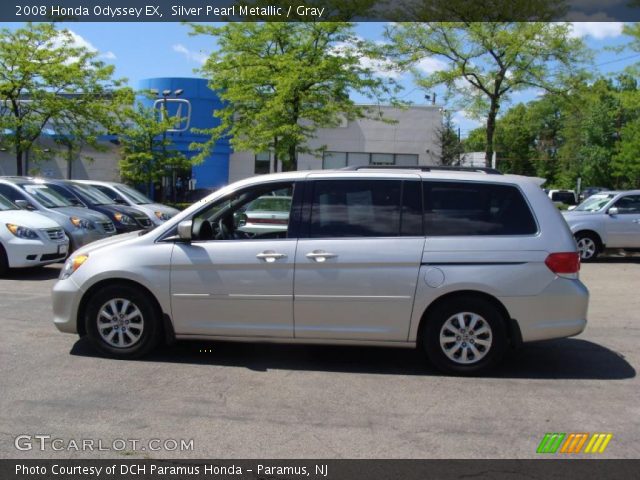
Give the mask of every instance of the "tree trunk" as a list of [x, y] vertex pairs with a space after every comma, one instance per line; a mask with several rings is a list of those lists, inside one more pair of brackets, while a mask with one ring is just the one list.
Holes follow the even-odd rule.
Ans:
[[17, 149], [16, 154], [16, 175], [18, 176], [22, 176], [23, 174], [23, 152], [19, 149]]
[[283, 163], [283, 171], [297, 171], [297, 159], [296, 157], [297, 145], [293, 144], [288, 147], [288, 161], [285, 166]]
[[498, 110], [498, 105], [497, 100], [491, 98], [490, 108], [488, 113], [486, 131], [486, 141], [485, 162], [485, 166], [490, 167], [491, 165], [492, 159], [494, 152], [494, 138], [496, 122], [496, 118]]

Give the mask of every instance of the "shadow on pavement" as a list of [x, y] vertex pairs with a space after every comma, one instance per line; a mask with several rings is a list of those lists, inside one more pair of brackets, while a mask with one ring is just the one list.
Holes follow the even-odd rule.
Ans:
[[631, 255], [621, 256], [600, 256], [588, 263], [597, 264], [640, 264], [640, 255], [636, 254], [632, 256]]
[[16, 269], [12, 269], [0, 277], [0, 280], [33, 281], [42, 280], [49, 280], [56, 279], [59, 275], [62, 264], [55, 264], [42, 267], [37, 267]]
[[[162, 347], [140, 361], [204, 365], [243, 367], [254, 371], [283, 370], [300, 370], [391, 375], [413, 375], [438, 376], [443, 375], [427, 362], [422, 353], [414, 349], [391, 348], [272, 344], [260, 343], [181, 341], [170, 347]], [[588, 379], [615, 380], [635, 377], [636, 371], [620, 354], [594, 343], [578, 339], [562, 339], [524, 345], [522, 349], [510, 353], [499, 367], [485, 376], [495, 378], [571, 379]], [[75, 343], [70, 354], [82, 356], [100, 356], [84, 337]]]

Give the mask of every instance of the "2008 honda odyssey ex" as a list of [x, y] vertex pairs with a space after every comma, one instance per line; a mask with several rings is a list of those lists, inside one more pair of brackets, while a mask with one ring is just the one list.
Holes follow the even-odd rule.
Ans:
[[[565, 221], [539, 185], [539, 179], [500, 174], [489, 169], [391, 168], [361, 167], [349, 170], [293, 172], [254, 177], [229, 185], [195, 204], [166, 223], [149, 232], [122, 235], [83, 247], [68, 259], [53, 290], [54, 323], [60, 331], [86, 335], [97, 349], [116, 358], [140, 357], [161, 342], [177, 338], [420, 347], [441, 370], [460, 374], [479, 373], [499, 361], [510, 344], [578, 335], [586, 326], [588, 291], [578, 278], [580, 264], [575, 241]], [[273, 222], [263, 216], [252, 220], [252, 203], [269, 196], [288, 197], [287, 212], [273, 212]], [[259, 222], [274, 227], [256, 232], [243, 229], [243, 225]]]

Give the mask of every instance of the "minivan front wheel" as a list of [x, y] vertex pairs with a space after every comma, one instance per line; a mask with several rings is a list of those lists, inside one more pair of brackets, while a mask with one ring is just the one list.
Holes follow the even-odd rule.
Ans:
[[441, 370], [448, 373], [463, 374], [475, 374], [484, 371], [497, 363], [503, 357], [507, 343], [507, 336], [504, 319], [500, 311], [489, 302], [480, 298], [455, 298], [444, 302], [429, 315], [424, 333], [423, 344], [430, 361]]
[[147, 353], [157, 345], [159, 337], [159, 316], [156, 307], [142, 291], [130, 286], [108, 286], [94, 294], [88, 301], [85, 316], [85, 325], [88, 338], [98, 350], [110, 356], [118, 358], [137, 358]]

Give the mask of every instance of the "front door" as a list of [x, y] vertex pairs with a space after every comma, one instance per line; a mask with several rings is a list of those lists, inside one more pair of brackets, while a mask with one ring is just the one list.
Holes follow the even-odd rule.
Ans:
[[425, 240], [422, 234], [421, 188], [419, 179], [416, 175], [412, 180], [365, 179], [316, 180], [306, 187], [312, 192], [306, 196], [311, 208], [305, 208], [303, 234], [298, 244], [296, 262], [294, 313], [296, 338], [338, 339], [385, 341], [407, 341], [417, 279]]
[[290, 209], [292, 202], [281, 200], [293, 197], [293, 183], [278, 183], [249, 188], [216, 201], [204, 208], [193, 216], [193, 240], [189, 243], [176, 243], [171, 260], [171, 297], [173, 321], [177, 334], [238, 336], [293, 337], [293, 286], [296, 240], [290, 233], [289, 211], [270, 212], [277, 222], [263, 221], [259, 232], [245, 229], [246, 217], [244, 212], [257, 202], [274, 204], [260, 199], [276, 197], [280, 199], [276, 204]]
[[605, 220], [607, 232], [607, 247], [618, 248], [640, 248], [640, 195], [627, 195], [618, 199], [612, 207], [618, 208], [618, 213], [614, 215], [607, 215]]

